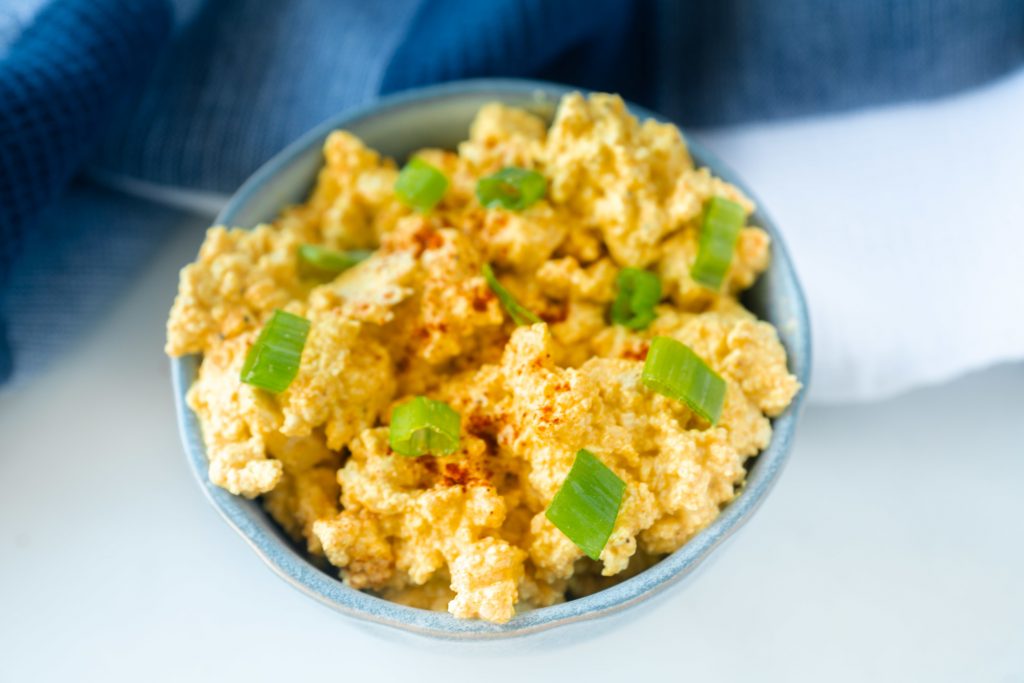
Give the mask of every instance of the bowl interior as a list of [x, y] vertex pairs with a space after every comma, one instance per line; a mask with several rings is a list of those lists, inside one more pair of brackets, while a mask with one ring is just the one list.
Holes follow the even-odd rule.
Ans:
[[[809, 378], [810, 358], [809, 328], [803, 296], [783, 244], [769, 217], [760, 208], [751, 221], [767, 230], [773, 238], [773, 259], [770, 268], [744, 297], [744, 303], [761, 318], [773, 322], [789, 355], [790, 368], [805, 386], [786, 412], [773, 421], [774, 435], [771, 445], [753, 461], [745, 488], [714, 522], [675, 553], [640, 574], [596, 594], [551, 607], [528, 611], [503, 625], [456, 619], [447, 614], [401, 606], [346, 587], [336, 576], [321, 571], [301, 553], [263, 511], [258, 502], [238, 498], [209, 483], [199, 424], [183, 399], [196, 374], [200, 358], [192, 356], [171, 361], [177, 406], [185, 449], [195, 473], [211, 502], [276, 572], [302, 591], [338, 610], [366, 620], [444, 638], [492, 638], [524, 634], [612, 612], [635, 603], [676, 582], [693, 570], [710, 552], [751, 515], [775, 481], [790, 447], [796, 420]], [[323, 162], [321, 144], [331, 129], [344, 128], [361, 138], [367, 145], [401, 161], [419, 147], [453, 148], [467, 136], [470, 121], [482, 105], [495, 101], [526, 108], [550, 120], [560, 97], [571, 89], [539, 82], [486, 80], [448, 84], [388, 97], [369, 107], [339, 115], [299, 139], [262, 167], [243, 185], [217, 218], [217, 223], [248, 228], [274, 219], [284, 206], [305, 200]], [[688, 140], [694, 160], [754, 196], [733, 173], [697, 144]], [[640, 118], [664, 119], [632, 104], [629, 108]]]

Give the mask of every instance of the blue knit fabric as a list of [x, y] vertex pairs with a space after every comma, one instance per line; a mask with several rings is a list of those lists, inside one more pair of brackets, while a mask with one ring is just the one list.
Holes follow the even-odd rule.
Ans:
[[[0, 293], [0, 309], [8, 321], [5, 341], [16, 354], [16, 378], [25, 379], [42, 370], [51, 359], [74, 343], [93, 321], [99, 320], [111, 300], [126, 289], [131, 279], [155, 254], [172, 230], [195, 219], [184, 212], [93, 185], [84, 181], [73, 181], [65, 190], [60, 201], [46, 209], [27, 234], [19, 257], [14, 264], [6, 287]], [[123, 343], [133, 344], [129, 336]]]
[[159, 49], [170, 31], [170, 12], [165, 0], [94, 0], [90, 2], [55, 2], [42, 11], [13, 44], [0, 65], [0, 272], [9, 269], [25, 238], [24, 225], [44, 206], [51, 201], [75, 173], [95, 143], [123, 93], [141, 78], [156, 61]]
[[[89, 2], [55, 2], [44, 7], [10, 44], [0, 63], [0, 299], [11, 300], [11, 269], [31, 238], [43, 233], [37, 224], [34, 236], [29, 230], [39, 211], [58, 196], [97, 142], [106, 124], [126, 93], [149, 72], [170, 32], [170, 6], [163, 0], [93, 0]], [[7, 378], [14, 369], [10, 327], [21, 322], [0, 311], [0, 382]], [[78, 288], [90, 288], [94, 282], [83, 272]], [[59, 230], [50, 237], [57, 244], [66, 238], [66, 231]], [[37, 346], [48, 341], [31, 339], [27, 344]], [[72, 320], [77, 313], [71, 308], [65, 318]], [[39, 283], [44, 293], [48, 283]], [[59, 262], [49, 265], [55, 272]]]
[[531, 76], [617, 91], [693, 126], [799, 115], [889, 101], [936, 96], [984, 82], [1024, 63], [1024, 3], [1019, 0], [450, 0], [173, 0], [182, 11], [174, 24], [171, 0], [16, 0], [22, 5], [43, 5], [22, 24], [0, 21], [0, 100], [0, 379], [12, 368], [20, 375], [42, 366], [145, 261], [180, 215], [168, 209], [80, 183], [69, 193], [67, 184], [76, 175], [144, 181], [180, 189], [229, 193], [261, 163], [323, 118], [384, 93], [427, 83], [476, 76]]
[[861, 107], [872, 104], [944, 95], [990, 79], [1024, 63], [1024, 2], [1015, 0], [721, 0], [713, 2], [666, 2], [657, 23], [660, 73], [654, 100], [659, 108], [692, 125], [719, 125], [752, 119], [766, 119]]
[[293, 139], [332, 114], [381, 94], [421, 84], [483, 75], [540, 76], [570, 61], [576, 81], [617, 86], [629, 78], [607, 78], [624, 59], [634, 7], [622, 0], [487, 0], [479, 3], [454, 0], [387, 0], [340, 2], [303, 0], [275, 3], [256, 3], [244, 0], [221, 0], [207, 5], [168, 50], [135, 107], [115, 125], [91, 166], [107, 174], [139, 178], [163, 185], [229, 193], [260, 164]]

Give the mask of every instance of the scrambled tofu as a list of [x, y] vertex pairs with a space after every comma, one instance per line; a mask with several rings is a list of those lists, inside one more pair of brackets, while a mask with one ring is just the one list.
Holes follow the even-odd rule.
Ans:
[[[253, 230], [210, 228], [196, 262], [184, 268], [168, 324], [167, 353], [204, 356], [188, 401], [202, 423], [212, 482], [239, 496], [260, 497], [269, 513], [296, 541], [337, 568], [347, 583], [405, 604], [503, 623], [521, 609], [553, 604], [641, 570], [681, 545], [712, 521], [743, 485], [746, 461], [770, 443], [771, 417], [783, 412], [799, 389], [775, 330], [745, 310], [736, 298], [769, 265], [770, 237], [757, 227], [743, 227], [723, 287], [712, 291], [691, 279], [703, 207], [714, 195], [733, 200], [750, 213], [754, 207], [738, 189], [695, 166], [676, 127], [633, 118], [616, 95], [565, 96], [550, 127], [529, 112], [494, 104], [482, 108], [458, 151], [424, 150], [418, 154], [450, 179], [444, 198], [430, 213], [408, 209], [393, 192], [397, 167], [346, 132], [333, 132], [325, 142], [325, 164], [308, 202]], [[598, 562], [590, 559], [544, 515], [582, 447], [591, 451], [626, 484], [622, 507]], [[722, 416], [712, 427], [684, 404], [643, 388], [640, 377], [649, 343], [657, 335], [684, 342], [726, 381]], [[312, 323], [295, 380], [276, 396], [239, 381], [246, 353], [275, 308], [303, 316]], [[445, 401], [462, 415], [458, 452], [442, 457], [397, 455], [389, 448], [388, 425], [393, 407], [417, 394]], [[608, 322], [620, 268], [644, 267], [659, 275], [664, 293], [653, 324], [639, 332]], [[521, 212], [482, 207], [475, 195], [476, 181], [509, 165], [537, 170], [549, 180], [547, 196]], [[297, 264], [299, 245], [310, 243], [337, 249], [372, 248], [373, 256], [327, 282], [306, 278]], [[515, 327], [480, 272], [490, 262], [506, 287], [544, 322]]]

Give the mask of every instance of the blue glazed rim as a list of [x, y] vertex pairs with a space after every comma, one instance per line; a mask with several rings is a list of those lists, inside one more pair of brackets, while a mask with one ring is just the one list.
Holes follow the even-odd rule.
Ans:
[[[729, 168], [690, 137], [686, 139], [693, 160], [745, 191], [759, 206], [751, 221], [769, 232], [773, 241], [772, 278], [780, 278], [779, 288], [791, 299], [789, 320], [774, 320], [786, 345], [790, 368], [804, 386], [784, 413], [773, 420], [773, 437], [769, 447], [759, 454], [749, 470], [745, 487], [711, 524], [674, 553], [634, 577], [589, 596], [519, 614], [506, 624], [498, 625], [475, 620], [458, 619], [446, 613], [403, 606], [351, 588], [310, 562], [269, 518], [258, 502], [235, 496], [209, 482], [206, 455], [197, 418], [184, 399], [197, 371], [200, 357], [188, 356], [170, 360], [179, 429], [188, 461], [208, 500], [276, 574], [310, 597], [342, 613], [361, 620], [437, 638], [461, 640], [489, 640], [521, 636], [616, 613], [645, 600], [684, 579], [755, 513], [777, 480], [788, 457], [810, 379], [811, 355], [810, 325], [804, 295], [779, 232], [754, 195]], [[426, 87], [383, 97], [370, 104], [341, 113], [308, 132], [259, 168], [240, 188], [216, 218], [216, 224], [232, 224], [235, 217], [284, 170], [313, 146], [319, 147], [328, 133], [386, 113], [422, 106], [426, 103], [483, 94], [493, 98], [533, 96], [555, 101], [566, 93], [581, 89], [542, 81], [511, 79], [475, 79]], [[670, 120], [633, 104], [627, 104], [635, 116], [663, 121]]]

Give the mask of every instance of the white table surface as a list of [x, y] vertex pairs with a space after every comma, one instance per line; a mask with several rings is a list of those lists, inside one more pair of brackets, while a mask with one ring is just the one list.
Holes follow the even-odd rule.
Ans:
[[0, 483], [0, 681], [59, 680], [149, 681], [218, 680], [353, 680], [534, 681], [559, 674], [603, 680], [658, 673], [690, 681], [821, 680], [1024, 681], [1024, 370], [1024, 366], [1002, 366], [960, 381], [869, 406], [808, 408], [789, 466], [775, 492], [749, 525], [697, 579], [639, 608], [642, 612], [608, 633], [566, 647], [525, 647], [511, 654], [497, 654], [431, 641], [397, 645], [301, 595], [272, 574], [207, 504], [186, 465], [176, 433], [166, 359], [161, 352], [164, 319], [175, 287], [177, 268], [193, 256], [201, 226], [189, 225], [177, 234], [140, 280], [81, 343], [44, 376], [0, 397]]

